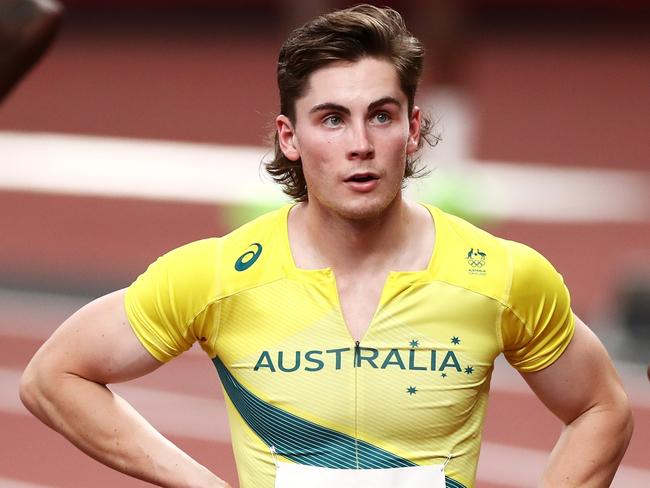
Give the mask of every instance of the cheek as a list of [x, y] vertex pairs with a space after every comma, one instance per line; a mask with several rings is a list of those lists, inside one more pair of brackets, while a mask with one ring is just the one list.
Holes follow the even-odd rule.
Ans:
[[302, 159], [317, 159], [321, 157], [325, 147], [331, 144], [331, 139], [322, 137], [317, 137], [307, 131], [298, 138], [300, 154]]
[[384, 134], [383, 137], [379, 137], [379, 142], [383, 147], [385, 152], [390, 154], [393, 157], [405, 157], [409, 150], [408, 138], [408, 134], [400, 130], [390, 134]]
[[309, 138], [305, 137], [301, 140], [300, 149], [300, 154], [304, 166], [309, 168], [312, 173], [324, 173], [326, 169], [331, 167], [336, 159], [337, 144], [336, 137]]
[[328, 166], [327, 161], [323, 160], [322, 154], [309, 151], [303, 151], [302, 158], [303, 173], [308, 184], [308, 185], [312, 182], [322, 181], [326, 178], [328, 174], [327, 170]]

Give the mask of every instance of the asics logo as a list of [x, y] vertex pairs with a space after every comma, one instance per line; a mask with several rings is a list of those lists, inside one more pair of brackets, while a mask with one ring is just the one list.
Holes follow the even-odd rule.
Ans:
[[249, 246], [249, 250], [240, 256], [235, 263], [234, 267], [238, 272], [244, 271], [251, 267], [256, 261], [259, 257], [262, 251], [262, 245], [258, 243], [253, 243]]

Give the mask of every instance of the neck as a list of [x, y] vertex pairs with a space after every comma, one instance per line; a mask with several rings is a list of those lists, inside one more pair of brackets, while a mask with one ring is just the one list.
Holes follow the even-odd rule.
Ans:
[[300, 249], [310, 251], [293, 253], [298, 267], [313, 268], [331, 267], [335, 269], [348, 269], [352, 266], [358, 268], [367, 265], [372, 267], [395, 266], [406, 243], [409, 226], [412, 220], [412, 211], [399, 194], [390, 205], [378, 215], [366, 219], [347, 218], [322, 208], [315, 204], [304, 203], [294, 209], [295, 215], [293, 229], [296, 240], [300, 242]]

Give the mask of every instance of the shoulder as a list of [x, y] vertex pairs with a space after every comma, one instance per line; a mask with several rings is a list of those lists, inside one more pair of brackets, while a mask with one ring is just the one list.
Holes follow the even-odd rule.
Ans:
[[[125, 303], [129, 317], [143, 315], [153, 315], [152, 310], [161, 310], [170, 307], [176, 311], [183, 309], [190, 315], [203, 308], [205, 304], [213, 300], [216, 294], [216, 259], [218, 243], [218, 238], [210, 238], [189, 243], [174, 249], [161, 256], [152, 263], [148, 267], [126, 290]], [[179, 307], [180, 301], [184, 303]]]
[[435, 253], [438, 275], [458, 285], [489, 296], [500, 301], [507, 306], [511, 306], [513, 302], [532, 294], [540, 295], [546, 289], [555, 289], [563, 284], [562, 278], [547, 259], [537, 251], [526, 244], [498, 237], [460, 218], [442, 211], [434, 207], [428, 207], [434, 217], [436, 224], [436, 248]]
[[273, 268], [273, 255], [278, 253], [280, 248], [281, 234], [278, 230], [285, 209], [280, 209], [259, 217], [221, 237], [214, 237], [191, 242], [167, 252], [155, 260], [130, 288], [173, 286], [175, 292], [181, 292], [185, 296], [200, 294], [205, 299], [217, 299], [235, 288], [245, 286], [269, 273], [259, 273], [263, 269]]
[[527, 372], [540, 370], [552, 363], [560, 356], [570, 341], [574, 330], [569, 294], [562, 277], [545, 257], [525, 244], [497, 237], [457, 217], [437, 211], [436, 223], [440, 228], [440, 244], [445, 258], [437, 260], [441, 271], [437, 274], [447, 281], [471, 291], [496, 300], [502, 307], [497, 331], [507, 360], [520, 371]]
[[286, 220], [290, 206], [286, 206], [263, 215], [240, 227], [228, 234], [217, 239], [216, 260], [220, 296], [224, 297], [277, 279], [284, 275], [285, 267], [289, 252]]
[[461, 218], [443, 211], [435, 207], [427, 206], [434, 217], [437, 233], [441, 237], [442, 245], [454, 247], [467, 251], [465, 257], [468, 255], [470, 250], [474, 253], [485, 253], [489, 250], [494, 252], [500, 255], [507, 251], [504, 246], [503, 239], [495, 236], [489, 232]]
[[525, 303], [531, 300], [539, 301], [560, 294], [568, 293], [562, 276], [549, 261], [541, 253], [526, 245], [515, 241], [503, 240], [504, 245], [506, 246], [511, 264], [511, 280], [509, 294], [509, 300], [514, 308], [518, 307], [521, 302]]
[[223, 299], [240, 292], [268, 282], [278, 277], [280, 268], [273, 256], [279, 254], [282, 231], [278, 232], [278, 223], [282, 218], [282, 210], [261, 217], [222, 237], [195, 241], [172, 250], [160, 257], [127, 288], [124, 305], [130, 324], [146, 348], [160, 361], [166, 361], [188, 349], [197, 337], [203, 337], [207, 342], [201, 346], [212, 354], [218, 330], [218, 310]]
[[285, 206], [276, 210], [266, 213], [246, 223], [223, 236], [218, 238], [219, 247], [221, 251], [227, 254], [236, 253], [242, 249], [256, 242], [262, 243], [271, 243], [282, 238], [282, 230], [286, 228], [286, 219], [288, 214], [289, 206]]
[[507, 242], [463, 219], [445, 212], [434, 207], [428, 207], [434, 218], [436, 229], [436, 241], [434, 251], [433, 270], [435, 278], [490, 297], [503, 302], [510, 279], [512, 262]]

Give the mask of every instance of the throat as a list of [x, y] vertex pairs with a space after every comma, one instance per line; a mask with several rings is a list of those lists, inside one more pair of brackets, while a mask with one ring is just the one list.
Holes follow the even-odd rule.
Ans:
[[304, 229], [311, 246], [327, 261], [327, 267], [347, 269], [351, 267], [356, 268], [360, 266], [381, 267], [388, 264], [404, 252], [404, 245], [408, 243], [408, 222], [397, 212], [390, 210], [377, 217], [359, 219], [347, 218], [328, 212], [313, 212], [319, 215], [306, 213], [305, 225]]
[[349, 273], [353, 273], [357, 281], [361, 281], [360, 276], [366, 274], [371, 278], [379, 276], [382, 284], [389, 271], [417, 271], [426, 269], [431, 258], [435, 239], [435, 231], [431, 214], [424, 207], [404, 205], [397, 212], [391, 211], [391, 215], [380, 219], [360, 221], [338, 218], [315, 210], [305, 203], [294, 207], [290, 215], [288, 229], [291, 252], [297, 267], [304, 269], [332, 268], [338, 276]]

